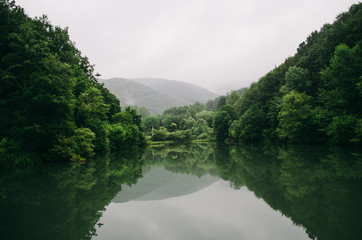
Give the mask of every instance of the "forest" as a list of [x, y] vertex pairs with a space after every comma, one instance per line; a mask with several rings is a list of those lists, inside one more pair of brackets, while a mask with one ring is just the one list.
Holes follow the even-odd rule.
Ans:
[[301, 43], [295, 55], [286, 59], [282, 64], [271, 71], [250, 86], [239, 99], [218, 109], [214, 118], [214, 131], [218, 140], [223, 141], [227, 139], [231, 142], [270, 141], [278, 141], [290, 143], [321, 143], [344, 144], [361, 144], [362, 136], [362, 51], [361, 47], [362, 41], [362, 3], [350, 7], [349, 11], [339, 15], [333, 24], [325, 24], [320, 31], [315, 31], [310, 34], [305, 42]]
[[152, 139], [156, 140], [167, 139], [215, 139], [219, 142], [233, 143], [266, 142], [300, 144], [298, 143], [323, 143], [343, 145], [361, 145], [362, 139], [362, 3], [351, 6], [348, 12], [340, 14], [333, 24], [326, 24], [318, 31], [312, 32], [305, 41], [300, 44], [295, 55], [288, 58], [281, 64], [254, 83], [248, 88], [230, 92], [226, 95], [210, 101], [204, 105], [198, 104], [166, 110], [162, 115], [157, 117], [151, 116], [144, 120], [145, 129], [149, 131], [152, 127], [156, 129], [152, 135]]
[[12, 1], [0, 0], [0, 7], [0, 107], [0, 165], [8, 166], [32, 164], [40, 158], [50, 160], [65, 160], [80, 161], [94, 156], [95, 152], [114, 150], [131, 145], [142, 145], [144, 141], [141, 118], [134, 109], [128, 108], [122, 111], [120, 107], [119, 100], [102, 85], [98, 83], [93, 68], [87, 57], [83, 56], [69, 37], [68, 30], [51, 25], [46, 16], [33, 19], [27, 16], [22, 8], [18, 6]]
[[142, 146], [148, 141], [171, 141], [181, 143], [189, 143], [193, 141], [215, 141], [233, 144], [256, 142], [291, 143], [326, 143], [344, 145], [361, 145], [362, 138], [362, 3], [352, 5], [348, 11], [339, 15], [333, 24], [326, 24], [318, 31], [314, 31], [299, 46], [298, 51], [249, 87], [229, 92], [226, 96], [219, 97], [204, 104], [198, 103], [186, 106], [169, 108], [159, 115], [143, 116], [137, 110], [143, 107], [126, 107], [122, 110], [118, 99], [96, 79], [100, 76], [94, 72], [94, 67], [70, 39], [67, 28], [63, 29], [52, 25], [47, 17], [31, 18], [14, 1], [0, 0], [0, 96], [0, 166], [12, 166], [32, 164], [42, 159], [53, 161], [63, 160], [80, 161], [93, 157], [95, 153], [122, 149], [128, 146]]

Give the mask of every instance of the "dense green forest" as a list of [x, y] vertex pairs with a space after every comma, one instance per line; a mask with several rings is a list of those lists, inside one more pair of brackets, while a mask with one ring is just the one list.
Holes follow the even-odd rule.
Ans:
[[50, 160], [81, 160], [92, 157], [96, 151], [104, 151], [121, 148], [122, 146], [142, 144], [144, 139], [141, 124], [141, 118], [134, 109], [128, 108], [121, 112], [119, 100], [102, 85], [97, 82], [93, 67], [87, 58], [83, 56], [70, 39], [66, 29], [51, 25], [46, 16], [33, 19], [27, 16], [23, 9], [15, 4], [14, 1], [0, 0], [0, 101], [0, 165], [9, 166], [34, 162], [38, 155]]
[[213, 127], [213, 121], [216, 110], [222, 107], [226, 104], [234, 104], [236, 100], [240, 98], [241, 94], [247, 89], [241, 89], [236, 91], [232, 91], [225, 96], [221, 96], [213, 100], [209, 100], [204, 104], [197, 102], [191, 105], [179, 107], [172, 107], [164, 111], [162, 115], [156, 115], [148, 116], [142, 119], [142, 125], [145, 130], [145, 134], [151, 137], [151, 141], [164, 141], [166, 140], [184, 143], [188, 143], [195, 140], [200, 141], [215, 141], [215, 135]]
[[271, 71], [247, 88], [234, 91], [203, 104], [196, 104], [188, 106], [168, 109], [162, 115], [149, 117], [144, 120], [145, 130], [156, 129], [151, 135], [154, 140], [167, 139], [171, 140], [184, 139], [215, 139], [220, 142], [238, 143], [267, 141], [289, 143], [321, 143], [344, 144], [362, 144], [362, 3], [351, 6], [349, 11], [339, 15], [333, 24], [325, 24], [320, 31], [315, 31], [309, 35], [306, 41], [300, 44], [295, 55], [286, 59], [282, 64]]
[[325, 24], [321, 29], [310, 34], [305, 42], [301, 43], [295, 55], [287, 58], [282, 64], [271, 71], [247, 88], [229, 92], [226, 96], [221, 96], [204, 104], [198, 103], [181, 107], [172, 107], [164, 111], [162, 115], [146, 116], [142, 118], [139, 112], [132, 108], [121, 109], [119, 100], [102, 84], [98, 83], [94, 69], [87, 57], [83, 56], [70, 39], [67, 30], [52, 25], [46, 17], [30, 18], [14, 1], [0, 0], [0, 95], [0, 166], [8, 166], [30, 164], [40, 159], [57, 160], [82, 160], [93, 157], [95, 152], [116, 150], [126, 146], [144, 144], [144, 134], [154, 141], [163, 141], [168, 140], [187, 143], [193, 140], [214, 140], [232, 143], [263, 141], [294, 143], [362, 144], [362, 138], [362, 4], [354, 4], [348, 12], [340, 14], [333, 24]]
[[286, 59], [282, 64], [271, 71], [250, 86], [235, 103], [223, 105], [214, 115], [214, 131], [218, 140], [223, 141], [227, 139], [232, 142], [269, 141], [278, 141], [295, 143], [329, 142], [335, 144], [361, 144], [362, 138], [362, 3], [350, 7], [349, 11], [339, 15], [333, 24], [325, 24], [320, 31], [315, 31], [309, 35], [306, 41], [300, 44], [295, 55]]

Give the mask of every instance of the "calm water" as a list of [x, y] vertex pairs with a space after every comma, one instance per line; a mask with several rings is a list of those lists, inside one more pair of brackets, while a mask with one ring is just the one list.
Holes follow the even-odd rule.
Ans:
[[329, 239], [362, 239], [362, 156], [351, 149], [308, 146], [278, 147], [272, 146], [249, 146], [230, 149], [224, 146], [198, 145], [172, 147], [155, 147], [144, 150], [132, 149], [126, 152], [98, 157], [92, 161], [82, 164], [45, 164], [32, 168], [8, 172], [0, 172], [0, 239], [187, 239]]

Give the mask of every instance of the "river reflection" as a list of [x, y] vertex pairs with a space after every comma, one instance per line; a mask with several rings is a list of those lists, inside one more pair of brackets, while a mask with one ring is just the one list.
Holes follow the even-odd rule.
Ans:
[[362, 213], [362, 156], [352, 149], [309, 146], [278, 147], [272, 146], [247, 146], [230, 148], [226, 146], [198, 145], [188, 146], [157, 146], [148, 148], [145, 152], [135, 149], [115, 155], [103, 156], [85, 164], [54, 164], [13, 172], [1, 172], [0, 183], [0, 231], [4, 239], [265, 239], [362, 239], [360, 228]]
[[142, 175], [141, 166], [143, 162], [142, 153], [139, 149], [132, 149], [121, 154], [102, 156], [84, 164], [62, 164], [58, 163], [46, 164], [28, 169], [20, 169], [14, 172], [0, 172], [0, 239], [48, 239], [91, 239], [95, 232], [95, 227], [105, 208], [121, 189], [122, 184], [135, 184]]

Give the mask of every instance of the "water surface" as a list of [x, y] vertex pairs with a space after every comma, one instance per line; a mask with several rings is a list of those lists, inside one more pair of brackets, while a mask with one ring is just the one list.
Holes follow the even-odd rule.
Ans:
[[223, 146], [201, 145], [154, 147], [145, 150], [135, 149], [116, 154], [100, 156], [84, 164], [53, 163], [14, 171], [0, 172], [0, 225], [1, 239], [268, 239], [362, 239], [360, 231], [362, 212], [362, 161], [361, 155], [353, 149], [310, 146], [278, 147], [274, 146], [249, 146], [230, 148]]

